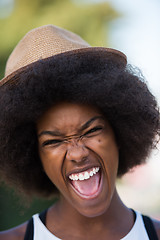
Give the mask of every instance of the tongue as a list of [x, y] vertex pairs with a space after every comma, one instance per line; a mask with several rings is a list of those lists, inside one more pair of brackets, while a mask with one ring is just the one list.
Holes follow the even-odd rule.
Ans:
[[97, 173], [88, 179], [84, 180], [72, 181], [72, 184], [77, 191], [84, 195], [90, 196], [91, 195], [92, 195], [98, 190], [100, 178], [100, 174], [99, 172]]

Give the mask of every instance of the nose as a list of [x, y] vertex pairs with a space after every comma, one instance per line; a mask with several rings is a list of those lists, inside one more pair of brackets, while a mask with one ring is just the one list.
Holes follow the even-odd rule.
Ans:
[[79, 142], [75, 140], [72, 140], [68, 145], [67, 151], [66, 154], [66, 160], [73, 161], [71, 162], [79, 163], [83, 162], [87, 160], [89, 154], [89, 150], [84, 144]]

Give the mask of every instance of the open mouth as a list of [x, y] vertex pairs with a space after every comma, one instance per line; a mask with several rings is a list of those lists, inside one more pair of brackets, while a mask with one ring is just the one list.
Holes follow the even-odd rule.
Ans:
[[94, 167], [85, 171], [69, 175], [69, 179], [72, 187], [74, 190], [80, 197], [90, 199], [95, 198], [99, 193], [101, 189], [102, 175], [100, 167]]

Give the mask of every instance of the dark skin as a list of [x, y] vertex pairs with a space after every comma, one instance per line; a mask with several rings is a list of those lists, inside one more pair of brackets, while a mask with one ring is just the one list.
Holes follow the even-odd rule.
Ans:
[[[73, 239], [82, 240], [86, 239], [91, 240], [103, 239], [118, 240], [124, 238], [134, 225], [134, 216], [131, 210], [126, 207], [121, 200], [116, 190], [115, 184], [117, 175], [118, 163], [118, 148], [113, 131], [109, 124], [97, 109], [90, 106], [67, 103], [63, 102], [49, 109], [39, 120], [37, 124], [37, 130], [39, 145], [39, 152], [43, 167], [47, 175], [60, 191], [60, 200], [47, 211], [46, 226], [51, 233], [61, 239], [71, 240]], [[77, 192], [74, 188], [69, 177], [73, 174], [79, 174], [84, 169], [89, 172], [94, 166], [100, 168], [100, 182], [94, 193], [90, 193], [87, 195]], [[20, 240], [24, 239], [24, 235], [26, 230], [27, 222], [16, 228], [0, 233], [0, 240]], [[154, 223], [160, 240], [160, 223], [154, 220]]]

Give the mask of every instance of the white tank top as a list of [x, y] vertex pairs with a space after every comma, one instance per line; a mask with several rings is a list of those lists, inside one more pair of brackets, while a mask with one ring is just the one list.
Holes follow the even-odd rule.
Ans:
[[[136, 212], [136, 220], [132, 228], [128, 234], [120, 240], [149, 240], [145, 227], [143, 222], [142, 215], [138, 212]], [[36, 214], [33, 216], [34, 228], [34, 240], [61, 240], [61, 239], [52, 234], [45, 226], [41, 221], [38, 214]]]

